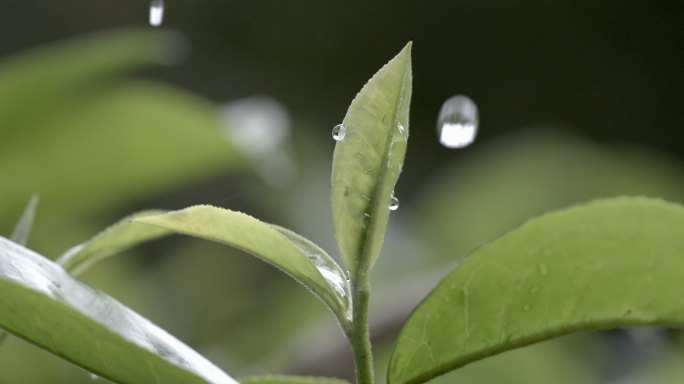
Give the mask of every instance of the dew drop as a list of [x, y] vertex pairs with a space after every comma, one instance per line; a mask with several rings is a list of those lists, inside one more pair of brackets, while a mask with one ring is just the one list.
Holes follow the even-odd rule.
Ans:
[[389, 210], [394, 211], [398, 210], [399, 206], [399, 199], [392, 195], [391, 198], [390, 203]]
[[150, 6], [149, 17], [149, 24], [154, 27], [158, 27], [162, 25], [164, 13], [164, 0], [151, 0]]
[[343, 124], [339, 124], [335, 126], [334, 125], [332, 132], [332, 136], [334, 140], [339, 141], [343, 140], [346, 134], [346, 129]]
[[446, 100], [442, 106], [439, 115], [437, 124], [440, 143], [446, 147], [451, 148], [463, 148], [473, 143], [476, 137], [479, 123], [479, 113], [476, 104], [468, 97], [461, 95], [456, 95]]

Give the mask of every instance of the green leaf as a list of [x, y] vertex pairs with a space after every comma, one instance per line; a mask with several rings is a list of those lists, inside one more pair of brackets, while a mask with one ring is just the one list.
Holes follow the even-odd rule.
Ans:
[[141, 243], [155, 239], [170, 234], [170, 231], [162, 228], [136, 223], [134, 220], [142, 217], [161, 214], [165, 211], [153, 210], [148, 211], [144, 211], [128, 216], [107, 228], [88, 241], [73, 247], [66, 251], [58, 258], [56, 262], [73, 275], [80, 274], [95, 263], [107, 257], [133, 247]]
[[391, 384], [421, 383], [446, 372], [491, 355], [569, 333], [626, 326], [647, 325], [684, 327], [684, 207], [654, 199], [624, 197], [593, 202], [537, 218], [478, 250], [447, 276], [416, 309], [402, 329], [391, 359], [388, 376]]
[[16, 225], [10, 238], [13, 241], [19, 244], [26, 245], [31, 232], [36, 213], [36, 211], [39, 200], [38, 195], [33, 195], [29, 201]]
[[673, 202], [684, 202], [684, 167], [676, 160], [661, 152], [641, 146], [631, 145], [609, 146], [601, 145], [550, 125], [507, 133], [489, 141], [482, 141], [455, 159], [420, 188], [424, 191], [415, 200], [419, 205], [421, 225], [416, 228], [435, 249], [435, 256], [449, 260], [465, 257], [481, 245], [490, 242], [533, 217], [565, 207], [593, 199], [627, 195], [640, 196], [657, 196]]
[[191, 349], [139, 315], [108, 296], [76, 280], [55, 263], [11, 241], [0, 237], [0, 326], [11, 333], [70, 361], [100, 376], [118, 383], [129, 384], [174, 383], [235, 384], [234, 380]]
[[343, 139], [337, 142], [333, 158], [332, 183], [332, 206], [336, 237], [342, 260], [355, 277], [360, 270], [370, 270], [378, 256], [383, 243], [389, 215], [389, 208], [394, 188], [402, 169], [408, 136], [408, 119], [412, 85], [411, 62], [411, 42], [400, 53], [375, 74], [353, 100], [343, 121], [346, 133]]
[[222, 135], [214, 104], [196, 96], [164, 85], [148, 82], [137, 82], [111, 87], [53, 116], [43, 129], [25, 142], [0, 150], [0, 173], [12, 188], [3, 190], [3, 197], [0, 201], [0, 211], [8, 210], [24, 200], [27, 195], [38, 191], [46, 197], [41, 211], [47, 216], [54, 215], [76, 217], [89, 214], [94, 210], [121, 208], [127, 202], [148, 198], [152, 195], [189, 183], [200, 181], [245, 165], [240, 157]]
[[99, 86], [106, 80], [127, 71], [151, 65], [167, 63], [174, 60], [178, 55], [178, 49], [182, 44], [182, 39], [175, 33], [140, 28], [117, 30], [85, 36], [47, 46], [6, 59], [0, 63], [0, 132], [4, 140], [0, 141], [0, 147], [9, 148], [17, 137], [34, 137], [35, 131], [25, 129], [26, 125], [35, 123], [44, 118], [47, 113], [59, 108]]
[[308, 288], [330, 308], [344, 327], [350, 319], [349, 285], [342, 271], [324, 251], [306, 239], [288, 230], [262, 222], [246, 214], [210, 206], [202, 205], [160, 215], [137, 218], [135, 222], [153, 225], [172, 231], [229, 245], [251, 254], [267, 262], [280, 269]]
[[[39, 199], [37, 195], [33, 195], [29, 201], [16, 225], [10, 238], [13, 241], [24, 246], [27, 243], [33, 224]], [[8, 334], [0, 330], [0, 344], [1, 346]]]
[[251, 377], [240, 380], [240, 384], [349, 384], [349, 382], [345, 380], [332, 378], [319, 377], [297, 376], [273, 375], [269, 375], [267, 376]]

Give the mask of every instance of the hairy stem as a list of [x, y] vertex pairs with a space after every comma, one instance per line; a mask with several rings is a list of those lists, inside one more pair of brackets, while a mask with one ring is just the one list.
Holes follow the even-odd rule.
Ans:
[[353, 320], [348, 335], [352, 348], [356, 373], [356, 384], [374, 384], [374, 379], [373, 359], [371, 347], [368, 317], [368, 312], [370, 292], [370, 280], [367, 273], [360, 273], [353, 287]]

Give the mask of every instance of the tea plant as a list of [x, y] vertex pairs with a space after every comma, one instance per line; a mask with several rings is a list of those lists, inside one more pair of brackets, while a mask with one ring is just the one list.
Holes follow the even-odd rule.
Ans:
[[[99, 260], [146, 241], [177, 232], [229, 245], [269, 262], [305, 286], [330, 309], [350, 343], [356, 367], [357, 384], [373, 384], [374, 370], [368, 323], [371, 271], [382, 247], [390, 214], [397, 204], [392, 194], [403, 165], [409, 131], [409, 111], [412, 83], [410, 44], [370, 79], [352, 103], [343, 122], [333, 131], [337, 142], [333, 158], [331, 203], [341, 264], [311, 241], [285, 228], [263, 222], [243, 213], [209, 206], [196, 206], [173, 212], [148, 211], [135, 214], [110, 227], [86, 243], [71, 248], [54, 263], [21, 245], [28, 235], [35, 203], [30, 204], [11, 240], [0, 238], [0, 327], [109, 380], [119, 383], [237, 383], [234, 379], [158, 327], [106, 295], [73, 278]], [[453, 271], [420, 303], [401, 330], [390, 360], [388, 379], [389, 384], [420, 383], [477, 360], [568, 333], [626, 326], [645, 325], [676, 327], [684, 325], [684, 282], [680, 272], [684, 266], [684, 207], [659, 200], [636, 196], [599, 200], [536, 218], [479, 249]], [[252, 384], [308, 383], [337, 384], [345, 380], [288, 376], [266, 376], [240, 380]]]

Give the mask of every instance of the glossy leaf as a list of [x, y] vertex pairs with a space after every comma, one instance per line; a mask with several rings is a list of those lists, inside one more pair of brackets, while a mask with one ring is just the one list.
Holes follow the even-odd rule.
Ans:
[[240, 384], [349, 384], [349, 382], [345, 380], [332, 378], [319, 377], [299, 376], [270, 375], [268, 376], [263, 376], [247, 378], [240, 380]]
[[163, 236], [170, 234], [171, 232], [165, 229], [134, 222], [135, 219], [147, 216], [157, 215], [165, 212], [152, 210], [137, 213], [129, 216], [102, 231], [90, 240], [86, 242], [73, 247], [68, 250], [55, 261], [72, 274], [76, 275], [81, 273], [93, 264], [109, 256], [123, 251], [144, 242], [156, 239]]
[[402, 329], [390, 362], [389, 384], [418, 383], [485, 357], [568, 333], [634, 325], [684, 326], [684, 277], [684, 206], [646, 198], [616, 198], [593, 202], [537, 218], [478, 250], [447, 276], [416, 309]]
[[408, 120], [412, 86], [411, 59], [411, 42], [403, 50], [372, 77], [352, 102], [343, 121], [346, 132], [343, 139], [337, 142], [333, 158], [332, 183], [332, 206], [336, 238], [342, 259], [354, 277], [359, 270], [370, 269], [377, 258], [383, 243], [389, 217], [391, 197], [403, 165], [408, 135]]
[[349, 313], [349, 305], [346, 293], [349, 289], [346, 279], [340, 279], [338, 275], [341, 271], [331, 258], [317, 246], [302, 237], [282, 228], [270, 225], [243, 213], [210, 206], [202, 205], [160, 215], [137, 218], [135, 222], [153, 225], [172, 231], [229, 245], [251, 254], [279, 268], [308, 288], [326, 304], [330, 307], [342, 325], [347, 324]]
[[38, 196], [34, 194], [29, 201], [15, 227], [10, 238], [13, 241], [22, 245], [26, 245], [32, 229], [37, 207], [39, 200]]
[[66, 359], [100, 376], [118, 383], [129, 384], [172, 383], [235, 384], [235, 381], [191, 349], [139, 315], [108, 296], [76, 280], [55, 263], [11, 241], [0, 237], [0, 326], [11, 333]]
[[[32, 196], [23, 212], [14, 229], [10, 239], [15, 242], [22, 245], [26, 245], [32, 228], [38, 203], [38, 199], [37, 195]], [[7, 337], [7, 333], [0, 330], [0, 346]]]

